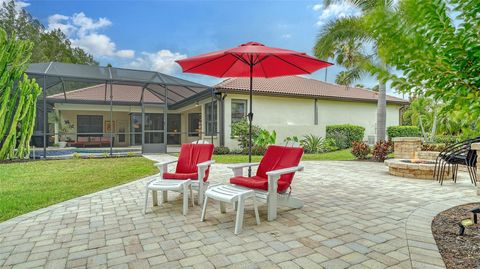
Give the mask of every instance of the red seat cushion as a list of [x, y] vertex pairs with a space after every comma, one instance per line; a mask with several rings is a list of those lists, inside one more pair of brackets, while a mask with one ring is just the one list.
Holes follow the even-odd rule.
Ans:
[[[286, 168], [298, 166], [299, 163], [303, 154], [303, 148], [295, 147], [289, 147], [272, 145], [267, 148], [264, 156], [261, 161], [257, 170], [256, 176], [250, 178], [246, 177], [235, 177], [230, 180], [230, 183], [256, 189], [268, 190], [268, 177], [266, 173], [270, 171]], [[278, 181], [278, 192], [282, 192], [288, 189], [293, 179], [294, 173], [282, 175]]]
[[[182, 144], [177, 164], [175, 173], [165, 173], [170, 177], [175, 177], [173, 178], [165, 178], [168, 179], [197, 179], [198, 175], [192, 178], [192, 175], [198, 173], [198, 169], [197, 165], [200, 163], [211, 160], [213, 154], [214, 144]], [[209, 172], [209, 166], [205, 172], [204, 182], [208, 180]]]
[[197, 180], [198, 178], [198, 173], [163, 173], [163, 179], [168, 179], [185, 180], [189, 179], [193, 180]]
[[[268, 190], [268, 179], [257, 176], [250, 177], [238, 176], [230, 179], [230, 183], [233, 184], [239, 185], [253, 189], [266, 190]], [[277, 192], [283, 192], [287, 190], [289, 186], [290, 185], [286, 183], [288, 182], [280, 181], [278, 183]]]

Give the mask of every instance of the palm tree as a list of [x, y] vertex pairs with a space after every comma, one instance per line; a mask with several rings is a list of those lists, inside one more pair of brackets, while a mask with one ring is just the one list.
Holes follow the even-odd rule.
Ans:
[[[372, 70], [381, 70], [385, 72], [389, 71], [387, 65], [382, 59], [378, 43], [364, 25], [366, 24], [365, 15], [378, 9], [391, 9], [393, 6], [393, 0], [332, 0], [325, 0], [324, 5], [328, 6], [335, 2], [347, 2], [357, 7], [362, 11], [362, 15], [358, 16], [342, 17], [328, 23], [321, 31], [315, 46], [315, 54], [318, 58], [325, 59], [334, 57], [337, 63], [345, 67], [346, 71], [341, 72], [338, 81], [350, 84], [359, 79], [364, 75], [370, 73], [376, 73]], [[377, 141], [385, 140], [386, 132], [386, 81], [379, 79], [377, 111]]]

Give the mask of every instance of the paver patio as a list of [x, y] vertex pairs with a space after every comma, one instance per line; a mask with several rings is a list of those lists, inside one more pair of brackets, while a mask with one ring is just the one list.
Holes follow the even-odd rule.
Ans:
[[[207, 268], [236, 267], [249, 268], [413, 268], [440, 268], [444, 267], [430, 231], [430, 222], [436, 213], [451, 206], [480, 200], [466, 175], [461, 175], [457, 184], [448, 182], [442, 186], [433, 181], [416, 180], [390, 176], [384, 164], [367, 162], [304, 161], [305, 171], [296, 175], [293, 184], [293, 193], [304, 200], [306, 206], [299, 210], [280, 209], [277, 221], [266, 222], [266, 206], [260, 206], [261, 225], [256, 226], [252, 206], [246, 205], [244, 232], [237, 236], [233, 234], [234, 214], [231, 208], [227, 208], [227, 214], [220, 214], [217, 203], [209, 205], [206, 222], [200, 222], [200, 206], [190, 207], [188, 216], [181, 215], [181, 201], [177, 194], [171, 193], [168, 198], [174, 201], [155, 208], [146, 215], [142, 214], [146, 179], [71, 200], [15, 218], [0, 224], [0, 268], [31, 268], [35, 267], [58, 268], [150, 268], [171, 268], [184, 267]], [[231, 175], [227, 165], [217, 164], [211, 170], [210, 182], [220, 183]], [[166, 156], [149, 156], [158, 159], [171, 158]]]

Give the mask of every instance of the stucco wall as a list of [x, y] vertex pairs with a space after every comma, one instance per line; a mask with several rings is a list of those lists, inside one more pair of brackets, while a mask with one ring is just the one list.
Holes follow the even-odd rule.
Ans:
[[[281, 143], [286, 137], [295, 135], [300, 137], [306, 134], [314, 134], [320, 136], [325, 137], [325, 129], [327, 125], [340, 124], [353, 124], [365, 127], [365, 141], [370, 136], [375, 136], [376, 128], [376, 103], [362, 102], [352, 102], [329, 100], [317, 100], [318, 112], [318, 125], [314, 125], [314, 99], [265, 96], [253, 96], [253, 102], [254, 124], [258, 125], [269, 130], [275, 130], [277, 133], [277, 143]], [[248, 100], [248, 95], [228, 94], [225, 100], [225, 146], [236, 149], [238, 142], [230, 137], [231, 129], [231, 99], [241, 99]], [[387, 126], [399, 124], [399, 105], [387, 105]]]

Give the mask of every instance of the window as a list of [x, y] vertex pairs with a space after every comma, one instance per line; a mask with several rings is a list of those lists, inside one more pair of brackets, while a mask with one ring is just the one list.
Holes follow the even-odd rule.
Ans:
[[198, 137], [199, 135], [201, 123], [201, 114], [199, 113], [189, 113], [188, 116], [188, 136], [193, 137]]
[[212, 106], [211, 102], [206, 103], [205, 106], [205, 122], [206, 126], [205, 127], [205, 131], [207, 136], [216, 135], [217, 133], [217, 101], [213, 102], [213, 122], [212, 119]]
[[80, 134], [89, 134], [102, 135], [103, 131], [103, 116], [99, 115], [77, 115], [77, 132]]
[[245, 100], [233, 99], [231, 102], [231, 122], [232, 124], [237, 122], [243, 119], [247, 114], [247, 101]]

